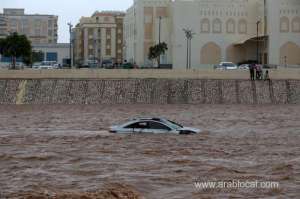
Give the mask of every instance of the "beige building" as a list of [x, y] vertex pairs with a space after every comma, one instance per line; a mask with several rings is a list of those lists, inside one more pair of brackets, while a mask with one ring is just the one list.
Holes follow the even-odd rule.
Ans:
[[5, 8], [0, 16], [0, 37], [4, 37], [11, 33], [15, 32], [26, 35], [33, 44], [50, 43], [57, 43], [57, 33], [58, 27], [57, 25], [58, 17], [53, 15], [25, 14], [24, 9], [7, 9]]
[[91, 61], [96, 61], [100, 63], [106, 60], [110, 60], [114, 63], [123, 63], [123, 20], [126, 13], [120, 12], [106, 11], [108, 12], [96, 12], [90, 17], [82, 17], [79, 22], [73, 30], [74, 36], [74, 54], [75, 64], [79, 65], [82, 64], [86, 64]]
[[[192, 41], [191, 54], [191, 62], [192, 68], [209, 67], [222, 61], [231, 61], [237, 63], [243, 62], [249, 60], [257, 60], [261, 63], [281, 65], [300, 65], [300, 0], [294, 0], [188, 0], [134, 0], [133, 6], [128, 9], [125, 18], [124, 30], [125, 34], [125, 50], [126, 59], [136, 63], [141, 66], [145, 66], [153, 64], [147, 57], [150, 46], [158, 43], [159, 34], [162, 42], [166, 42], [169, 48], [166, 54], [161, 57], [161, 63], [172, 64], [174, 68], [185, 68], [186, 64], [186, 55], [187, 47], [185, 35], [183, 31], [184, 28], [192, 29], [195, 34]], [[161, 27], [159, 32], [159, 23]]]

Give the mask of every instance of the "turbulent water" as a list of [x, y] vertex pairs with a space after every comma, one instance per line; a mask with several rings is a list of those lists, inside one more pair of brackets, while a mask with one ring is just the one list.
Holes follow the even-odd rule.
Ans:
[[[200, 198], [300, 198], [300, 105], [243, 106], [238, 105], [136, 105], [86, 106], [82, 105], [66, 106], [0, 106], [0, 198], [122, 198], [177, 199]], [[107, 127], [137, 116], [163, 116], [189, 126], [201, 128], [204, 133], [188, 136], [166, 135], [119, 135], [106, 133]], [[279, 183], [279, 187], [270, 189], [256, 188], [198, 189], [194, 183], [207, 181], [230, 182], [235, 180], [244, 181], [270, 181]]]

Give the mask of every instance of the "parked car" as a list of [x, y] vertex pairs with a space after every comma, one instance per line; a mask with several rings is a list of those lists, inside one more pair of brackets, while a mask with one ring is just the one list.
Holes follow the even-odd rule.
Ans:
[[133, 69], [134, 67], [135, 66], [131, 63], [127, 62], [127, 63], [122, 64], [121, 68], [124, 69]]
[[248, 64], [243, 64], [241, 65], [237, 68], [244, 70], [249, 70], [250, 65]]
[[118, 133], [122, 134], [133, 133], [151, 133], [158, 134], [162, 133], [179, 134], [196, 134], [201, 132], [201, 130], [194, 128], [189, 127], [185, 127], [173, 121], [162, 118], [136, 118], [138, 119], [133, 119], [128, 122], [124, 124], [119, 125], [110, 127], [109, 131], [112, 133]]
[[40, 69], [40, 67], [41, 63], [34, 63], [32, 66], [33, 69]]
[[219, 65], [218, 69], [229, 70], [234, 70], [238, 69], [237, 65], [231, 62], [221, 62]]
[[103, 60], [102, 63], [102, 67], [108, 69], [113, 69], [114, 67], [113, 61], [111, 60]]
[[263, 67], [263, 69], [276, 69], [279, 67], [277, 65], [271, 64], [264, 64]]

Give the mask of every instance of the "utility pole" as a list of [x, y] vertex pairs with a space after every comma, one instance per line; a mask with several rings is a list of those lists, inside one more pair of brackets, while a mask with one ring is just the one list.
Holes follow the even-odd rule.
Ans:
[[187, 69], [191, 69], [191, 54], [192, 56], [191, 40], [194, 38], [192, 37], [196, 34], [190, 29], [183, 29], [184, 32], [187, 40], [187, 63], [186, 67]]
[[74, 67], [73, 66], [73, 65], [72, 61], [73, 63], [72, 58], [72, 29], [73, 25], [70, 23], [66, 24], [69, 26], [69, 30], [70, 38], [69, 50], [70, 64], [70, 68]]
[[259, 27], [260, 21], [257, 21], [256, 26], [257, 24], [257, 39], [256, 37], [257, 41], [257, 64], [259, 64], [259, 37], [258, 39], [259, 35]]

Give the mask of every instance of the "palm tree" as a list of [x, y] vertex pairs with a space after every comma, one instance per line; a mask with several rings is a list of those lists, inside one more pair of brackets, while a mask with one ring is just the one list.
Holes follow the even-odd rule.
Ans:
[[160, 43], [156, 45], [149, 48], [149, 52], [148, 57], [151, 61], [152, 60], [156, 59], [158, 64], [158, 68], [160, 65], [160, 56], [164, 54], [165, 54], [165, 53], [168, 49], [167, 44], [165, 42], [161, 42], [163, 43]]

